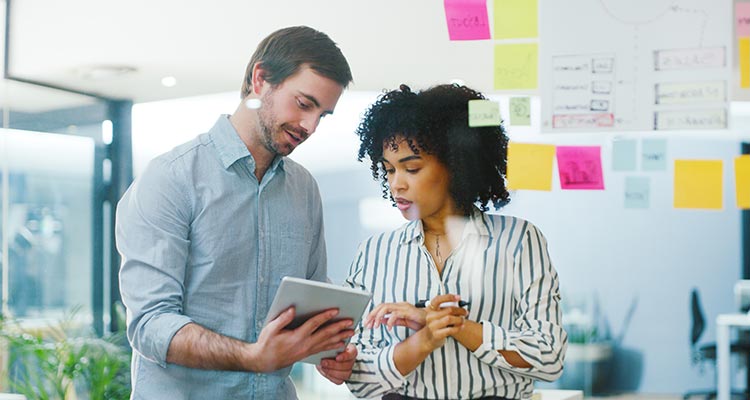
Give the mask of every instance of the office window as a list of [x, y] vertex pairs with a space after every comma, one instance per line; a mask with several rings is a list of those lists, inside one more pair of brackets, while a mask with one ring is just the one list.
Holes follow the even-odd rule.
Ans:
[[4, 253], [3, 260], [3, 298], [12, 316], [28, 318], [57, 316], [74, 307], [81, 307], [82, 314], [90, 314], [92, 299], [92, 212], [94, 153], [94, 140], [85, 137], [14, 130], [3, 130], [2, 152], [3, 165], [2, 184], [3, 224], [2, 237]]
[[[95, 154], [103, 148], [102, 125], [107, 109], [103, 102], [82, 96], [7, 80], [1, 80], [0, 106], [3, 110], [0, 138], [0, 294], [3, 315], [26, 320], [42, 319], [51, 323], [67, 312], [78, 308], [77, 319], [86, 326], [90, 326], [93, 320], [95, 286], [101, 291], [104, 280], [94, 281], [94, 272], [102, 270], [101, 256], [95, 266], [94, 250], [102, 247], [102, 220], [95, 221], [94, 189], [102, 186], [102, 166], [95, 166]], [[103, 296], [97, 302], [100, 310]]]

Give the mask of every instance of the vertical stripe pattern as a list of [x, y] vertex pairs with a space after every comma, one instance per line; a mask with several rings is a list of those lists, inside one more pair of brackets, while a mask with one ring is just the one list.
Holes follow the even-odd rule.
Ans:
[[[346, 284], [369, 291], [374, 295], [365, 315], [382, 302], [414, 302], [447, 293], [454, 293], [471, 302], [468, 319], [482, 323], [483, 344], [473, 353], [450, 337], [443, 347], [434, 351], [422, 364], [405, 377], [400, 374], [393, 361], [393, 348], [414, 332], [405, 327], [366, 329], [360, 324], [352, 340], [359, 352], [348, 386], [355, 396], [363, 398], [377, 397], [393, 392], [424, 399], [466, 399], [487, 396], [500, 396], [517, 399], [530, 397], [535, 379], [552, 381], [561, 375], [567, 337], [562, 327], [558, 276], [550, 261], [545, 237], [533, 224], [515, 217], [485, 214], [477, 210], [468, 220], [461, 239], [445, 262], [442, 277], [437, 273], [424, 246], [421, 220], [411, 221], [395, 231], [374, 236], [361, 243], [350, 269]], [[498, 350], [517, 351], [532, 368], [516, 368], [507, 363]]]

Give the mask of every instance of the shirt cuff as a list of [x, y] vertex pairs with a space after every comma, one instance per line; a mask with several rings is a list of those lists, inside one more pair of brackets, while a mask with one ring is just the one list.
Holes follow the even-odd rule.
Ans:
[[512, 340], [519, 335], [515, 332], [511, 333], [502, 328], [491, 323], [490, 321], [483, 320], [479, 322], [483, 325], [483, 343], [473, 353], [478, 359], [486, 364], [507, 369], [512, 369], [516, 371], [529, 372], [534, 368], [522, 368], [511, 365], [498, 350], [511, 351], [518, 351]]
[[491, 323], [490, 321], [484, 320], [480, 321], [482, 327], [482, 344], [472, 354], [486, 364], [495, 365], [499, 363], [502, 365], [508, 365], [504, 358], [497, 350], [515, 350], [515, 346], [510, 343], [506, 330]]
[[402, 375], [395, 365], [394, 354], [395, 356], [395, 345], [393, 346], [389, 346], [386, 351], [382, 351], [379, 355], [377, 361], [379, 370], [382, 371], [382, 376], [390, 387], [392, 389], [401, 387], [407, 376]]
[[155, 316], [148, 324], [148, 330], [152, 333], [150, 342], [147, 347], [151, 356], [145, 355], [143, 356], [155, 362], [162, 368], [166, 368], [166, 360], [169, 347], [173, 337], [182, 327], [189, 323], [193, 322], [192, 319], [184, 315], [165, 313]]

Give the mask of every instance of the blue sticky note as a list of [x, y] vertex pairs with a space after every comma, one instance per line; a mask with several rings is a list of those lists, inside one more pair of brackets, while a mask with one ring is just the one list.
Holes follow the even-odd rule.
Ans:
[[634, 171], [636, 168], [636, 147], [637, 143], [636, 140], [616, 140], [613, 142], [612, 163], [612, 167], [614, 171]]
[[624, 207], [630, 209], [645, 209], [649, 208], [650, 200], [650, 177], [632, 176], [625, 177]]
[[642, 151], [641, 168], [645, 171], [650, 171], [667, 170], [667, 143], [666, 139], [644, 139], [642, 142]]

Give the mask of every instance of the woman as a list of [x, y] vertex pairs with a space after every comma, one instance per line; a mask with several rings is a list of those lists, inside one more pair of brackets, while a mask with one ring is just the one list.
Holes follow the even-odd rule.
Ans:
[[389, 198], [409, 222], [397, 230], [369, 238], [361, 244], [349, 272], [347, 284], [373, 293], [372, 303], [352, 340], [359, 352], [348, 386], [357, 397], [393, 399], [518, 399], [531, 397], [534, 379], [555, 380], [562, 372], [563, 357], [568, 337], [562, 328], [558, 277], [549, 260], [545, 238], [534, 225], [518, 218], [486, 214], [490, 202], [499, 207], [510, 199], [504, 183], [508, 139], [501, 126], [468, 128], [468, 100], [485, 99], [481, 94], [464, 86], [442, 85], [415, 94], [404, 85], [383, 95], [369, 109], [357, 131], [361, 141], [359, 159], [370, 158], [373, 177], [381, 182], [384, 198]]

